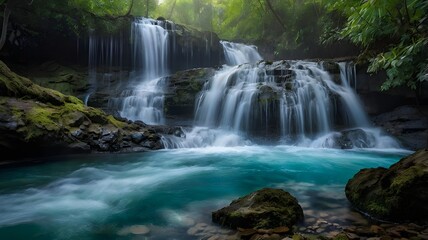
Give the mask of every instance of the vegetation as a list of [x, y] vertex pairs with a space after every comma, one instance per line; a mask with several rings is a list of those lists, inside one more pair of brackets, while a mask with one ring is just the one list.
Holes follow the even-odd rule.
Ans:
[[[383, 91], [403, 85], [416, 90], [423, 82], [428, 80], [428, 17], [428, 2], [423, 0], [303, 0], [159, 0], [72, 0], [68, 1], [46, 0], [0, 0], [0, 5], [4, 6], [3, 23], [7, 22], [9, 14], [12, 21], [20, 25], [34, 35], [41, 35], [46, 32], [57, 32], [66, 35], [83, 35], [93, 28], [103, 32], [115, 32], [127, 23], [126, 19], [135, 16], [163, 17], [179, 23], [205, 30], [217, 32], [222, 39], [249, 42], [271, 49], [277, 58], [304, 57], [320, 57], [322, 51], [336, 50], [338, 42], [351, 42], [361, 48], [360, 60], [369, 61], [369, 72], [385, 70], [388, 77], [382, 87]], [[1, 38], [0, 47], [6, 37]], [[46, 25], [46, 21], [55, 23]]]
[[358, 0], [347, 1], [343, 0], [339, 1], [333, 1], [327, 0], [327, 7], [332, 11], [339, 11], [347, 17], [347, 21], [340, 33], [342, 37], [350, 39], [353, 42], [360, 45], [365, 49], [362, 55], [370, 58], [369, 72], [375, 72], [381, 70], [386, 70], [388, 78], [382, 86], [383, 91], [391, 88], [405, 85], [415, 90], [424, 81], [428, 81], [428, 51], [426, 51], [428, 44], [428, 2], [421, 0], [391, 0], [387, 1], [377, 0], [364, 1]]

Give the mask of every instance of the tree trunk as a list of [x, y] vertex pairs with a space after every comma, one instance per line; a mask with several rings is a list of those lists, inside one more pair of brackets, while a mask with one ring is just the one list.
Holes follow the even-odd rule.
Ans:
[[272, 4], [271, 4], [270, 0], [266, 0], [267, 5], [269, 9], [275, 17], [277, 20], [279, 24], [280, 24], [284, 31], [287, 31], [286, 27], [285, 26], [285, 25], [280, 17], [275, 11], [273, 8]]
[[174, 1], [168, 16], [167, 19], [171, 19], [172, 15], [176, 5], [177, 0]]
[[150, 17], [149, 16], [149, 0], [146, 0], [146, 18]]
[[3, 23], [2, 27], [2, 31], [0, 41], [0, 51], [3, 48], [6, 41], [7, 35], [7, 28], [9, 19], [11, 12], [10, 8], [9, 10], [7, 3], [5, 6], [4, 13]]

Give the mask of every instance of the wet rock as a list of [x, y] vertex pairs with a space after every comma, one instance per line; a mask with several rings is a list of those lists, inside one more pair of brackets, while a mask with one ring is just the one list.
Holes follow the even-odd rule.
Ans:
[[343, 149], [362, 148], [371, 148], [375, 146], [375, 138], [372, 134], [367, 132], [362, 129], [353, 129], [349, 130], [342, 131], [338, 134], [334, 135], [329, 139], [334, 142], [331, 144], [331, 147]]
[[402, 144], [405, 147], [415, 150], [427, 147], [428, 142], [428, 111], [427, 107], [409, 106], [403, 106], [397, 108], [390, 112], [379, 115], [373, 118], [373, 122], [378, 126], [382, 127], [390, 134], [396, 137]]
[[81, 153], [89, 153], [91, 149], [90, 150], [90, 146], [86, 143], [80, 142], [76, 142], [78, 143], [73, 143], [69, 145], [70, 148], [76, 152]]
[[137, 144], [141, 143], [141, 142], [147, 138], [144, 134], [140, 132], [136, 132], [136, 133], [131, 134], [131, 137], [130, 135], [132, 142], [133, 142]]
[[303, 220], [303, 211], [297, 201], [292, 195], [285, 191], [280, 189], [275, 189], [265, 188], [233, 201], [229, 206], [221, 209], [212, 213], [212, 218], [213, 222], [218, 223], [223, 226], [235, 228], [271, 229], [284, 226], [290, 227], [299, 221]]
[[204, 85], [214, 74], [215, 70], [211, 68], [198, 68], [184, 71], [180, 71], [166, 78], [168, 85], [166, 92], [165, 99], [165, 111], [167, 116], [176, 118], [189, 117], [193, 117], [193, 112], [195, 108], [194, 104], [195, 104], [197, 95], [202, 89]]
[[397, 221], [412, 221], [428, 223], [428, 190], [428, 165], [428, 150], [424, 149], [402, 159], [388, 169], [383, 168], [369, 169], [364, 169], [357, 173], [346, 185], [346, 196], [355, 207], [360, 210], [368, 213], [378, 218]]

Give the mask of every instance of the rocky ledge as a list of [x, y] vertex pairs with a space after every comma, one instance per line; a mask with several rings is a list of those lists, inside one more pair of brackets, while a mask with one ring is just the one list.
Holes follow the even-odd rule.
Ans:
[[153, 150], [163, 148], [161, 137], [153, 127], [148, 126], [141, 122], [132, 122], [115, 118], [98, 109], [85, 106], [80, 100], [72, 96], [64, 95], [57, 91], [41, 87], [30, 80], [14, 73], [0, 60], [0, 152], [2, 156], [1, 162], [5, 163], [9, 160], [30, 157], [47, 156], [56, 154], [94, 152], [123, 152]]
[[382, 168], [363, 169], [354, 176], [346, 185], [346, 195], [350, 202], [359, 210], [379, 219], [400, 222], [410, 221], [418, 223], [428, 223], [428, 149], [423, 149], [407, 157], [402, 159], [388, 169]]

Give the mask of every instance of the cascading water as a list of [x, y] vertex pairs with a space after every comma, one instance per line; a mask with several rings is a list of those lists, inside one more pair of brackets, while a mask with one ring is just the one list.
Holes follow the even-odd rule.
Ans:
[[89, 48], [88, 65], [89, 72], [88, 74], [90, 87], [84, 99], [85, 104], [87, 105], [91, 94], [97, 91], [100, 86], [108, 86], [113, 80], [122, 80], [122, 68], [124, 60], [124, 39], [122, 33], [117, 36], [98, 36], [95, 34], [91, 34], [89, 38]]
[[226, 41], [220, 41], [221, 44], [223, 48], [226, 62], [227, 65], [232, 66], [238, 65], [246, 63], [253, 63], [262, 60], [262, 58], [258, 52], [256, 46], [252, 46], [243, 44], [230, 42]]
[[[356, 87], [355, 68], [346, 63], [339, 63], [341, 77], [337, 82], [319, 63], [298, 61], [285, 61], [273, 63], [258, 62], [262, 59], [256, 47], [221, 40], [226, 63], [204, 87], [197, 99], [194, 118], [197, 127], [186, 133], [186, 140], [165, 140], [166, 147], [190, 147], [216, 145], [239, 145], [249, 143], [242, 138], [258, 137], [275, 141], [281, 140], [288, 144], [297, 144], [321, 147], [336, 147], [338, 140], [353, 146], [375, 146], [380, 132], [371, 131], [369, 121], [352, 87]], [[171, 61], [177, 52], [175, 41], [175, 25], [170, 22], [141, 18], [134, 21], [132, 27], [132, 61], [133, 71], [130, 77], [129, 88], [121, 93], [120, 97], [111, 99], [109, 103], [112, 109], [118, 109], [121, 116], [133, 120], [141, 120], [149, 124], [164, 124], [164, 95], [167, 83], [164, 77], [169, 73]], [[117, 65], [117, 60], [112, 56], [117, 55], [123, 56], [122, 42], [112, 38], [99, 41], [90, 40], [90, 48], [99, 55], [90, 55], [89, 61], [93, 72], [92, 76], [97, 76], [96, 66], [101, 65], [110, 73], [113, 65]], [[186, 57], [193, 56], [192, 41], [185, 41]], [[205, 38], [204, 53], [210, 57], [209, 47], [213, 44]], [[364, 127], [363, 132], [333, 132], [339, 130], [346, 130]], [[382, 140], [389, 143], [384, 146], [394, 145], [394, 141]], [[94, 77], [93, 89], [99, 80]], [[104, 74], [105, 77], [109, 83], [109, 74]], [[214, 137], [199, 138], [210, 135]]]
[[[207, 82], [196, 104], [196, 123], [201, 126], [230, 130], [243, 136], [262, 137], [266, 139], [280, 139], [288, 144], [310, 145], [320, 147], [355, 147], [397, 146], [395, 141], [379, 141], [380, 132], [366, 130], [370, 126], [369, 122], [355, 93], [349, 85], [346, 72], [342, 72], [340, 81], [335, 82], [327, 71], [323, 70], [322, 65], [314, 62], [294, 61], [283, 61], [270, 64], [248, 64], [232, 67], [225, 67], [216, 73], [212, 80]], [[343, 135], [332, 137], [331, 133], [338, 127], [342, 129], [364, 128], [363, 132], [351, 132]], [[337, 137], [341, 137], [348, 141], [346, 146], [341, 146]], [[336, 141], [336, 145], [328, 143]], [[354, 138], [360, 139], [353, 142]], [[366, 142], [360, 144], [360, 140]]]
[[[223, 114], [221, 120], [223, 129], [217, 129], [220, 115], [218, 114], [222, 105], [242, 105], [249, 104], [252, 100], [254, 91], [251, 86], [247, 85], [245, 91], [249, 92], [244, 98], [240, 98], [242, 95], [239, 89], [229, 90], [236, 95], [227, 96], [226, 87], [230, 85], [227, 80], [229, 76], [238, 71], [239, 67], [235, 65], [247, 63], [254, 63], [262, 59], [255, 46], [251, 46], [243, 44], [224, 41], [220, 41], [224, 52], [226, 63], [223, 67], [223, 70], [218, 71], [213, 80], [206, 84], [203, 92], [197, 101], [197, 105], [195, 122], [205, 127], [195, 127], [189, 131], [185, 131], [185, 138], [180, 138], [172, 136], [164, 137], [164, 146], [167, 148], [186, 148], [216, 146], [216, 147], [247, 145], [251, 142], [243, 139], [237, 132], [231, 132], [230, 129], [239, 130], [242, 122], [246, 122], [248, 126], [250, 121], [244, 113], [231, 112], [227, 114]], [[251, 82], [250, 78], [246, 79], [240, 79], [240, 82]], [[252, 69], [247, 69], [255, 75], [257, 75], [256, 71]], [[241, 77], [245, 78], [248, 76], [243, 74], [235, 77]], [[239, 111], [244, 111], [244, 108], [240, 108]], [[225, 98], [225, 102], [221, 101]]]
[[169, 39], [168, 32], [165, 27], [166, 22], [142, 18], [134, 21], [132, 27], [133, 55], [133, 60], [134, 70], [131, 76], [131, 87], [134, 83], [136, 86], [129, 90], [123, 91], [120, 98], [111, 101], [112, 108], [118, 108], [121, 116], [133, 120], [141, 120], [149, 124], [164, 124], [164, 119], [163, 108], [165, 83], [164, 78], [168, 73], [168, 63]]

